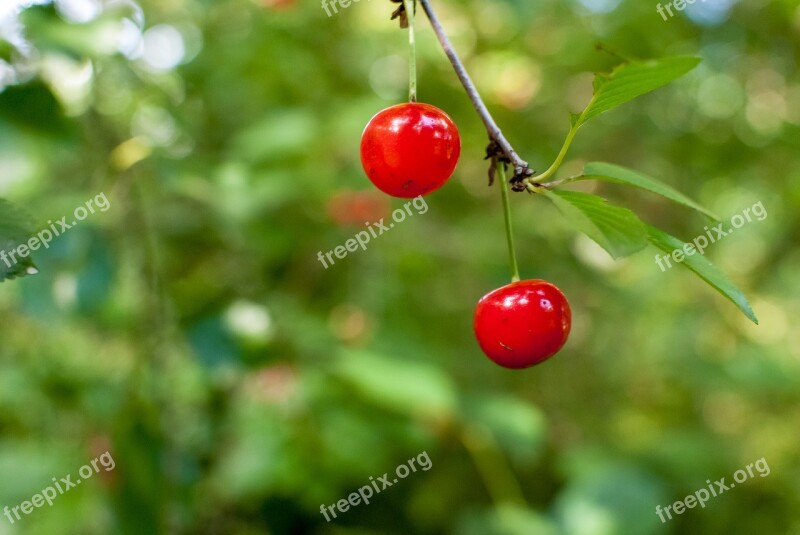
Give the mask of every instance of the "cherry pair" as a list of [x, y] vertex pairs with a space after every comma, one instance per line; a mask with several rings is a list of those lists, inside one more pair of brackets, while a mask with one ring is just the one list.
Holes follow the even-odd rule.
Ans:
[[[456, 125], [443, 111], [432, 105], [413, 102], [392, 106], [376, 114], [367, 125], [361, 139], [361, 161], [367, 176], [380, 190], [395, 197], [410, 198], [428, 194], [440, 188], [452, 175], [460, 155], [460, 138]], [[474, 317], [474, 331], [481, 348], [492, 361], [506, 368], [525, 368], [542, 362], [558, 352], [567, 340], [571, 324], [571, 313], [567, 300], [557, 287], [543, 280], [525, 280], [515, 282], [492, 291], [479, 300]]]

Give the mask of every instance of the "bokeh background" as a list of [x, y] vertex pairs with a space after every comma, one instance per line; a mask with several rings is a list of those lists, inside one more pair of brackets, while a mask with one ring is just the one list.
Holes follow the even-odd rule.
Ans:
[[[359, 166], [358, 145], [363, 126], [376, 111], [407, 98], [407, 35], [388, 19], [395, 5], [385, 0], [361, 0], [329, 17], [316, 0], [58, 0], [52, 3], [1, 0], [0, 19], [0, 196], [28, 213], [37, 230], [103, 192], [111, 204], [33, 255], [40, 273], [0, 284], [0, 506], [14, 506], [108, 450], [117, 465], [13, 524], [0, 515], [0, 534], [498, 534], [595, 535], [800, 533], [800, 332], [792, 322], [800, 315], [800, 75], [800, 8], [797, 1], [707, 0], [664, 22], [653, 0], [434, 0], [434, 5], [498, 122], [521, 155], [541, 171], [552, 161], [568, 128], [568, 113], [580, 110], [591, 95], [592, 73], [610, 69], [619, 59], [594, 47], [598, 42], [626, 57], [699, 54], [702, 66], [673, 84], [608, 113], [582, 129], [560, 175], [579, 172], [584, 162], [600, 160], [628, 166], [666, 180], [727, 219], [760, 201], [769, 215], [708, 248], [707, 255], [745, 291], [762, 323], [753, 325], [731, 304], [682, 267], [660, 272], [651, 249], [618, 262], [576, 232], [546, 200], [520, 193], [511, 196], [522, 277], [550, 279], [564, 291], [573, 306], [573, 334], [562, 352], [542, 366], [516, 373], [498, 368], [481, 354], [470, 329], [478, 297], [509, 281], [499, 190], [486, 187], [485, 133], [423, 16], [418, 19], [419, 99], [444, 108], [459, 126], [463, 142], [462, 162], [447, 186], [426, 198], [429, 207], [325, 270], [317, 257], [403, 204], [375, 193]], [[645, 192], [584, 184], [675, 235], [691, 240], [707, 223], [701, 216]], [[763, 457], [771, 470], [662, 525], [655, 511]], [[433, 465], [327, 523], [319, 511], [424, 451]]]

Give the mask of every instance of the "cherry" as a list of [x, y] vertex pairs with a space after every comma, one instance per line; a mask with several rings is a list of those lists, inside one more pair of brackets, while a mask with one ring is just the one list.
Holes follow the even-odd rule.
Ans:
[[369, 179], [383, 192], [396, 197], [411, 198], [430, 193], [441, 187], [451, 176], [456, 166], [460, 153], [460, 139], [456, 125], [443, 111], [432, 105], [420, 103], [404, 103], [387, 108], [376, 114], [368, 123], [362, 135], [360, 151], [362, 164]]
[[480, 347], [489, 358], [500, 366], [516, 369], [529, 367], [540, 363], [557, 353], [567, 340], [571, 326], [571, 311], [565, 296], [557, 287], [547, 281], [537, 279], [514, 282], [486, 294], [477, 304], [474, 319], [474, 330]]

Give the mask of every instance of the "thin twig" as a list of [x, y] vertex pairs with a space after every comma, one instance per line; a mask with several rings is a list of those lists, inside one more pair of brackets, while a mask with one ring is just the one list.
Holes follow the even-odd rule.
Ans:
[[403, 5], [405, 9], [409, 38], [409, 102], [413, 103], [417, 102], [417, 79], [416, 56], [415, 25], [415, 16], [416, 6], [413, 0], [404, 0]]
[[[529, 168], [527, 162], [522, 160], [505, 137], [485, 105], [477, 89], [468, 74], [463, 64], [454, 49], [430, 4], [429, 0], [419, 0], [443, 49], [474, 106], [486, 126], [490, 139], [497, 144], [505, 157], [514, 167], [514, 177], [509, 181], [513, 184], [519, 183], [526, 178], [534, 174], [533, 170]], [[518, 188], [513, 188], [518, 192]]]

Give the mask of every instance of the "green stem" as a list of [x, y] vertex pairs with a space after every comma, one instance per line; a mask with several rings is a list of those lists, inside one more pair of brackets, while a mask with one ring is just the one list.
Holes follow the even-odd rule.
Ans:
[[511, 278], [512, 282], [516, 282], [520, 280], [519, 270], [517, 262], [514, 244], [512, 228], [511, 215], [508, 187], [506, 179], [505, 166], [503, 162], [497, 161], [497, 170], [500, 177], [502, 202], [503, 206], [505, 226], [509, 255], [511, 270]]
[[542, 183], [552, 176], [558, 169], [562, 163], [570, 147], [579, 127], [571, 127], [559, 153], [554, 161], [549, 168], [540, 174], [526, 179], [526, 183]]
[[414, 24], [415, 14], [415, 0], [403, 0], [408, 21], [409, 43], [409, 101], [413, 103], [417, 101], [417, 83], [416, 60], [415, 28]]
[[[576, 181], [588, 179], [589, 177], [581, 175], [577, 175], [579, 176], [565, 177], [557, 180], [553, 180], [543, 183], [536, 183], [543, 188], [548, 189], [553, 189], [563, 185], [571, 183]], [[526, 185], [529, 192], [536, 193], [540, 192], [537, 187], [530, 183]]]

